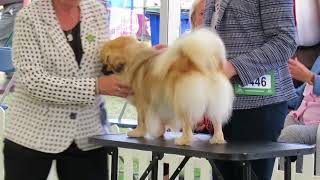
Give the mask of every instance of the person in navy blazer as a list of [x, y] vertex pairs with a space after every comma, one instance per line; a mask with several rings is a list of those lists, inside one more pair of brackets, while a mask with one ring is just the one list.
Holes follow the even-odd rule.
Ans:
[[[282, 0], [207, 0], [204, 16], [204, 24], [214, 30], [220, 35], [226, 46], [228, 63], [225, 66], [225, 72], [232, 82], [235, 88], [236, 98], [234, 102], [234, 108], [232, 116], [229, 122], [224, 128], [225, 137], [228, 142], [239, 141], [249, 142], [260, 141], [276, 141], [281, 131], [287, 112], [287, 101], [296, 97], [295, 91], [288, 67], [288, 61], [293, 55], [296, 49], [297, 45], [295, 38], [296, 34], [295, 24], [293, 12], [293, 1]], [[252, 162], [254, 174], [260, 180], [270, 180], [272, 175], [274, 159], [265, 159]], [[239, 166], [229, 162], [217, 161], [217, 165], [221, 171], [225, 180], [234, 180], [242, 176]]]

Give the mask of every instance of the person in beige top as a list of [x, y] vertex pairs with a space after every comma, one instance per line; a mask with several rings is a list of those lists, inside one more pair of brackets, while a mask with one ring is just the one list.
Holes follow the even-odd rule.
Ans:
[[103, 126], [105, 120], [103, 111], [103, 103], [99, 94], [126, 97], [131, 93], [130, 88], [117, 80], [114, 76], [103, 76], [101, 72], [102, 66], [99, 60], [99, 48], [101, 43], [108, 40], [108, 26], [106, 9], [94, 0], [41, 0], [34, 1], [28, 6], [22, 9], [17, 16], [13, 44], [13, 60], [16, 67], [16, 86], [12, 101], [9, 105], [8, 115], [6, 120], [4, 148], [5, 180], [46, 180], [53, 160], [56, 160], [58, 179], [75, 180], [107, 180], [107, 154], [105, 149], [89, 142], [89, 137], [107, 132]]

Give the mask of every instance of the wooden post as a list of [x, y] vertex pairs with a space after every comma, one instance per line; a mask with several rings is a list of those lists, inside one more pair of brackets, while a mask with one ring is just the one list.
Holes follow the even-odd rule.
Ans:
[[178, 0], [161, 0], [160, 19], [160, 44], [168, 44], [170, 45], [173, 41], [179, 37], [180, 33], [180, 26], [181, 22], [180, 18], [181, 6], [180, 7], [181, 2]]

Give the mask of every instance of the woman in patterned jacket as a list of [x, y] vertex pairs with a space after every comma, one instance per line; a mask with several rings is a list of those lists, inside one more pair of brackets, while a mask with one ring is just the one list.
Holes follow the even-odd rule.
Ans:
[[104, 133], [102, 103], [99, 94], [103, 94], [124, 97], [131, 93], [130, 88], [117, 80], [114, 76], [102, 76], [101, 72], [102, 66], [99, 61], [99, 47], [102, 42], [108, 40], [108, 25], [105, 8], [94, 0], [40, 0], [32, 3], [20, 11], [16, 19], [15, 35], [13, 42], [13, 58], [16, 69], [16, 88], [8, 113], [5, 131], [4, 150], [5, 180], [46, 180], [53, 160], [56, 160], [57, 173], [60, 179], [75, 180], [107, 180], [107, 153], [104, 149], [88, 141], [88, 137]]
[[[236, 98], [234, 102], [233, 113], [229, 122], [224, 128], [224, 134], [227, 141], [243, 141], [247, 142], [262, 141], [276, 141], [283, 127], [284, 120], [287, 113], [287, 101], [295, 97], [295, 92], [288, 68], [288, 59], [292, 56], [296, 48], [295, 33], [295, 25], [293, 13], [293, 1], [284, 0], [207, 0], [204, 18], [204, 23], [218, 32], [226, 47], [228, 62], [225, 67], [225, 72], [230, 78], [235, 88]], [[252, 167], [258, 180], [270, 180], [273, 169], [274, 159], [264, 159], [252, 162]], [[216, 163], [221, 172], [225, 180], [235, 180], [242, 176], [241, 168], [238, 165], [233, 163], [220, 161]]]

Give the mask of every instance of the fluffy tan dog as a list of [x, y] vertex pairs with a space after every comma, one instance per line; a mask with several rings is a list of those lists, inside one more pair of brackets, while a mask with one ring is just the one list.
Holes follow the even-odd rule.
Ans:
[[133, 38], [129, 37], [120, 37], [114, 40], [109, 41], [104, 44], [101, 54], [102, 61], [110, 70], [119, 75], [120, 78], [131, 85], [134, 92], [133, 96], [128, 98], [131, 103], [137, 108], [138, 116], [138, 124], [136, 129], [128, 132], [128, 136], [133, 137], [142, 137], [148, 134], [154, 137], [159, 137], [163, 135], [166, 127], [178, 128], [182, 128], [182, 136], [174, 140], [177, 145], [185, 145], [190, 144], [192, 137], [192, 129], [198, 120], [201, 120], [206, 113], [212, 121], [214, 128], [214, 135], [209, 143], [225, 143], [221, 125], [227, 121], [231, 113], [233, 98], [234, 98], [232, 86], [223, 72], [223, 66], [226, 58], [224, 44], [217, 34], [205, 29], [200, 29], [184, 36], [180, 38], [170, 47], [161, 53], [153, 48], [145, 46]]

